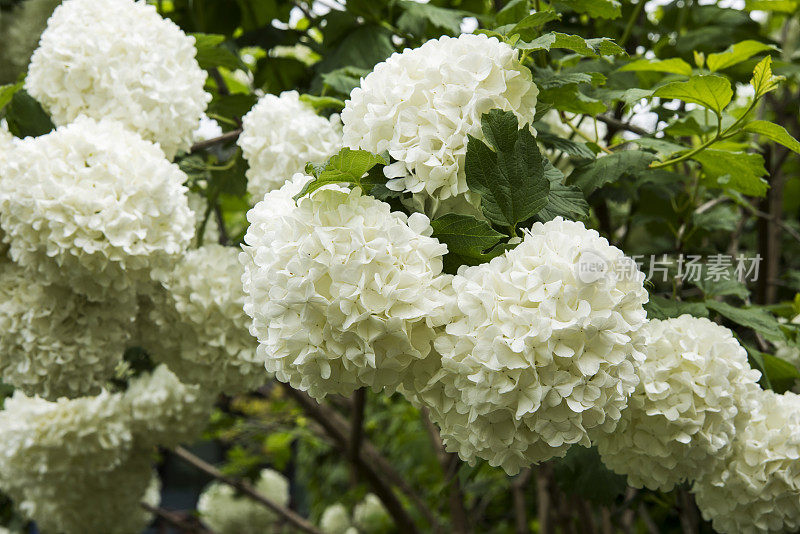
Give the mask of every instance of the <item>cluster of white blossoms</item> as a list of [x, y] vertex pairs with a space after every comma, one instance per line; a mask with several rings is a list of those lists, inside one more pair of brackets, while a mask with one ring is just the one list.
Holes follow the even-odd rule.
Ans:
[[394, 524], [391, 517], [381, 501], [376, 495], [370, 493], [366, 495], [362, 501], [355, 505], [351, 516], [346, 507], [340, 502], [327, 507], [321, 515], [319, 525], [321, 531], [325, 534], [386, 534], [394, 530]]
[[0, 224], [10, 245], [10, 256], [19, 265], [39, 272], [47, 282], [68, 284], [75, 291], [96, 300], [132, 290], [169, 270], [191, 241], [194, 231], [194, 219], [188, 205], [183, 184], [187, 177], [177, 166], [168, 162], [156, 146], [112, 121], [97, 121], [83, 117], [46, 135], [21, 140], [0, 165]]
[[790, 391], [780, 395], [772, 391], [756, 391], [746, 400], [750, 419], [739, 428], [732, 452], [728, 459], [715, 462], [713, 470], [696, 482], [693, 488], [697, 503], [705, 519], [712, 521], [715, 529], [724, 534], [776, 533], [793, 532], [800, 528], [800, 396]]
[[249, 226], [241, 259], [244, 264], [245, 311], [253, 318], [252, 332], [257, 338], [268, 372], [319, 399], [329, 393], [349, 394], [360, 387], [397, 388], [413, 362], [429, 356], [433, 336], [428, 322], [442, 304], [439, 276], [446, 247], [430, 236], [433, 231], [426, 216], [392, 212], [389, 206], [356, 190], [324, 188], [294, 204], [290, 197], [310, 178], [298, 174], [281, 189], [268, 195], [248, 213]]
[[242, 118], [242, 132], [237, 141], [249, 166], [246, 174], [248, 181], [248, 191], [254, 202], [260, 201], [266, 193], [281, 187], [287, 179], [296, 173], [303, 172], [307, 163], [323, 163], [340, 149], [342, 144], [341, 125], [337, 114], [328, 119], [317, 115], [314, 110], [300, 99], [297, 91], [285, 91], [279, 96], [267, 94]]
[[188, 150], [194, 132], [211, 97], [203, 90], [207, 74], [198, 66], [194, 38], [186, 35], [172, 22], [159, 16], [154, 5], [128, 0], [65, 0], [55, 11], [41, 37], [40, 45], [33, 54], [25, 83], [26, 90], [43, 105], [58, 125], [68, 124], [83, 114], [96, 119], [110, 119], [118, 121], [148, 140], [157, 142], [170, 160], [180, 150]]
[[[197, 509], [202, 520], [217, 534], [253, 534], [291, 532], [288, 527], [282, 528], [279, 517], [264, 505], [245, 496], [237, 495], [236, 490], [230, 486], [215, 481], [205, 489], [198, 500]], [[288, 506], [290, 498], [289, 481], [280, 473], [271, 469], [262, 470], [254, 487], [261, 495], [282, 506]]]
[[629, 484], [635, 487], [645, 486], [654, 490], [669, 491], [679, 482], [697, 480], [716, 462], [728, 457], [736, 434], [736, 421], [741, 426], [748, 414], [743, 403], [753, 391], [758, 390], [759, 372], [750, 368], [745, 350], [733, 336], [731, 331], [706, 319], [684, 315], [670, 320], [652, 320], [642, 329], [646, 357], [637, 370], [641, 382], [631, 398], [616, 432], [598, 437], [598, 449], [605, 465], [618, 473], [627, 475]]
[[518, 51], [492, 37], [481, 34], [452, 38], [446, 36], [428, 41], [420, 47], [395, 54], [374, 69], [351, 94], [341, 115], [345, 146], [366, 150], [377, 154], [386, 151], [397, 162], [385, 168], [390, 190], [406, 191], [441, 200], [468, 193], [464, 164], [469, 134], [482, 140], [481, 115], [494, 108], [514, 112], [523, 125], [533, 122], [538, 92], [530, 71], [519, 62]]
[[92, 302], [62, 286], [45, 285], [16, 264], [0, 259], [0, 374], [5, 382], [30, 395], [39, 395], [52, 401], [62, 396], [72, 397], [97, 394], [104, 383], [113, 377], [123, 357], [136, 314], [136, 300], [119, 298], [112, 302]]
[[234, 393], [253, 390], [267, 381], [263, 359], [256, 354], [257, 342], [249, 331], [250, 320], [244, 311], [245, 296], [242, 284], [243, 267], [239, 262], [237, 248], [211, 244], [187, 252], [163, 283], [163, 287], [152, 295], [153, 304], [145, 307], [140, 315], [142, 344], [155, 361], [165, 363], [183, 382], [202, 385], [206, 389]]

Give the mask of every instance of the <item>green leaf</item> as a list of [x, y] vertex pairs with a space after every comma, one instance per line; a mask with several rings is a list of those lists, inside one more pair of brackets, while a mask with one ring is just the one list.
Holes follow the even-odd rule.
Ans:
[[680, 58], [660, 59], [640, 59], [627, 64], [618, 70], [622, 72], [627, 71], [648, 71], [669, 73], [690, 76], [692, 72], [692, 66]]
[[29, 136], [35, 137], [46, 134], [55, 128], [49, 116], [44, 110], [40, 104], [23, 89], [19, 89], [13, 95], [6, 111], [6, 118], [10, 132], [17, 137], [22, 138]]
[[24, 82], [19, 82], [19, 83], [0, 86], [0, 111], [9, 103], [16, 92], [23, 88]]
[[346, 67], [337, 69], [322, 75], [322, 80], [324, 84], [340, 94], [349, 95], [351, 91], [361, 83], [361, 78], [369, 74], [369, 70], [353, 67]]
[[761, 353], [762, 362], [762, 370], [769, 380], [769, 382], [779, 394], [793, 387], [796, 381], [800, 379], [800, 372], [794, 365], [789, 362], [771, 354], [765, 353]]
[[362, 150], [353, 150], [345, 147], [337, 154], [331, 157], [325, 165], [315, 166], [309, 163], [306, 168], [306, 173], [315, 175], [315, 179], [309, 182], [294, 198], [298, 199], [326, 185], [344, 183], [362, 188], [366, 194], [376, 182], [371, 180], [370, 177], [364, 178], [367, 173], [377, 165], [387, 165], [386, 160], [381, 156]]
[[649, 302], [644, 306], [650, 319], [667, 319], [677, 317], [684, 314], [688, 314], [697, 317], [708, 317], [708, 310], [702, 302], [684, 302], [655, 295], [651, 295]]
[[547, 23], [561, 18], [559, 14], [553, 11], [539, 11], [526, 16], [512, 27], [508, 32], [508, 35], [520, 34], [526, 38], [530, 32], [538, 30]]
[[310, 75], [308, 68], [304, 63], [296, 59], [287, 57], [272, 57], [269, 56], [258, 59], [256, 66], [256, 70], [253, 82], [254, 86], [260, 88], [266, 92], [277, 94], [284, 91], [294, 89], [304, 84], [303, 80]]
[[744, 130], [753, 133], [761, 135], [788, 148], [796, 153], [800, 153], [800, 143], [782, 126], [768, 121], [760, 120], [755, 120], [745, 125]]
[[754, 10], [779, 12], [788, 14], [792, 14], [797, 11], [800, 4], [797, 0], [746, 0], [746, 8], [751, 11], [756, 11]]
[[521, 20], [530, 12], [529, 1], [527, 0], [510, 0], [498, 12], [495, 19], [495, 26], [500, 26], [508, 24], [514, 24]]
[[767, 56], [758, 63], [754, 69], [752, 78], [750, 82], [755, 91], [755, 98], [759, 98], [768, 93], [776, 89], [785, 78], [782, 76], [773, 76], [771, 67], [772, 63], [772, 56]]
[[547, 199], [547, 204], [535, 217], [537, 221], [546, 222], [560, 216], [572, 220], [579, 220], [588, 218], [589, 212], [589, 206], [581, 190], [577, 187], [563, 184], [564, 174], [554, 167], [549, 161], [545, 161], [545, 175], [550, 183], [550, 190]]
[[217, 67], [224, 67], [231, 70], [241, 69], [245, 67], [241, 60], [230, 50], [223, 45], [226, 38], [222, 35], [212, 34], [195, 33], [190, 35], [196, 39], [195, 46], [197, 50], [196, 58], [201, 68], [205, 69], [209, 69]]
[[714, 186], [737, 191], [746, 195], [764, 197], [768, 188], [768, 183], [761, 177], [767, 174], [763, 157], [757, 154], [752, 154], [712, 149], [706, 149], [692, 157], [701, 164], [709, 182]]
[[536, 51], [540, 50], [549, 51], [554, 48], [559, 49], [567, 49], [584, 56], [590, 57], [594, 57], [606, 55], [622, 55], [626, 52], [609, 38], [585, 39], [577, 35], [571, 35], [558, 32], [550, 32], [528, 42], [520, 41], [515, 46], [520, 49], [532, 51]]
[[537, 86], [541, 90], [546, 90], [558, 88], [568, 85], [575, 84], [590, 84], [594, 86], [600, 85], [606, 81], [605, 76], [599, 73], [579, 72], [556, 72], [550, 69], [534, 69], [534, 80]]
[[763, 309], [759, 308], [746, 308], [736, 307], [720, 301], [708, 300], [704, 303], [709, 309], [715, 311], [733, 322], [751, 329], [763, 335], [767, 340], [774, 341], [779, 341], [786, 340], [775, 317]]
[[740, 63], [761, 52], [777, 50], [775, 46], [758, 41], [752, 40], [746, 40], [732, 45], [727, 49], [720, 53], [710, 54], [707, 58], [706, 65], [711, 72], [718, 71]]
[[502, 253], [502, 249], [494, 252], [486, 252], [494, 248], [505, 236], [492, 228], [487, 222], [468, 215], [456, 214], [447, 214], [432, 221], [433, 235], [448, 246], [448, 255], [452, 254], [456, 255], [460, 264], [475, 265], [481, 264]]
[[207, 112], [211, 114], [220, 115], [228, 118], [241, 117], [249, 111], [254, 106], [258, 99], [256, 95], [238, 93], [227, 95], [215, 95], [212, 101], [209, 105]]
[[559, 88], [540, 91], [539, 98], [542, 102], [551, 104], [551, 106], [561, 111], [592, 116], [600, 114], [607, 110], [606, 105], [601, 101], [588, 96], [581, 92], [577, 84], [570, 84]]
[[720, 117], [723, 109], [730, 103], [733, 93], [730, 82], [726, 78], [714, 75], [697, 75], [684, 82], [671, 82], [654, 91], [653, 96], [665, 99], [679, 99], [683, 101], [698, 104], [713, 111]]
[[499, 110], [492, 110], [482, 116], [482, 130], [489, 145], [469, 135], [465, 164], [466, 180], [469, 188], [481, 196], [481, 207], [488, 220], [503, 227], [512, 228], [521, 222], [533, 216], [547, 204], [549, 182], [544, 175], [544, 158], [540, 153], [536, 140], [526, 125], [520, 130], [517, 118], [513, 113]]
[[435, 28], [444, 30], [451, 35], [457, 35], [461, 33], [461, 23], [466, 14], [461, 11], [440, 7], [430, 4], [411, 1], [401, 1], [400, 5], [404, 10], [403, 14], [398, 18], [397, 24], [400, 29], [414, 35], [424, 35], [428, 24]]
[[627, 486], [626, 477], [615, 473], [605, 467], [595, 446], [590, 448], [576, 446], [571, 447], [563, 459], [555, 460], [553, 467], [556, 481], [561, 490], [568, 494], [579, 496], [599, 504], [610, 505], [614, 503], [616, 499], [625, 493]]
[[588, 148], [586, 144], [577, 142], [554, 135], [540, 132], [536, 139], [546, 148], [558, 150], [573, 158], [581, 160], [595, 160], [595, 154], [592, 150]]
[[342, 100], [333, 97], [325, 96], [319, 96], [304, 94], [299, 97], [301, 101], [312, 107], [316, 110], [333, 109], [340, 110], [344, 108], [345, 104]]
[[592, 17], [610, 19], [621, 17], [621, 3], [617, 0], [557, 0], [557, 4], [565, 6], [579, 13], [584, 13]]
[[656, 159], [652, 153], [635, 150], [628, 150], [600, 157], [588, 164], [576, 168], [569, 177], [569, 182], [579, 187], [587, 196], [597, 189], [608, 183], [614, 182], [625, 175], [632, 175], [646, 170], [651, 163]]

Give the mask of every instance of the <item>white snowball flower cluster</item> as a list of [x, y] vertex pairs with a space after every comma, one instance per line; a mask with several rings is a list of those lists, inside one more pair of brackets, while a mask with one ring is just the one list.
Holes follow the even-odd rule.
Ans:
[[353, 508], [353, 521], [359, 531], [369, 534], [379, 534], [386, 533], [392, 530], [393, 526], [393, 522], [391, 517], [383, 504], [377, 496], [371, 493], [366, 495], [364, 499]]
[[117, 366], [121, 363], [136, 313], [136, 302], [133, 298], [119, 299], [113, 302], [92, 302], [62, 286], [43, 284], [20, 267], [8, 261], [0, 261], [0, 371], [3, 381], [20, 389], [30, 395], [39, 395], [52, 401], [61, 396], [72, 397], [97, 394], [107, 381], [113, 377]]
[[468, 134], [482, 139], [481, 115], [495, 108], [513, 112], [524, 125], [533, 121], [538, 92], [529, 70], [518, 61], [518, 51], [492, 37], [464, 34], [455, 39], [446, 36], [428, 41], [419, 48], [406, 50], [377, 65], [352, 92], [342, 113], [344, 141], [345, 146], [367, 150], [374, 153], [388, 152], [397, 162], [385, 168], [386, 177], [393, 178], [387, 185], [391, 189], [416, 193], [442, 200], [468, 192], [464, 166]]
[[692, 481], [700, 477], [717, 461], [729, 455], [736, 432], [735, 421], [747, 417], [742, 404], [755, 389], [761, 373], [750, 368], [745, 350], [727, 329], [707, 319], [684, 315], [670, 320], [652, 320], [642, 328], [646, 348], [645, 360], [637, 369], [640, 381], [615, 432], [597, 438], [598, 449], [605, 465], [616, 472], [627, 476], [630, 485], [640, 488], [644, 486], [654, 490], [668, 491], [681, 481]]
[[166, 363], [182, 382], [200, 384], [206, 390], [222, 391], [231, 394], [254, 389], [266, 382], [267, 376], [264, 370], [264, 358], [257, 355], [257, 341], [249, 332], [250, 319], [243, 310], [245, 298], [242, 283], [243, 268], [238, 259], [239, 252], [236, 248], [217, 245], [208, 245], [188, 252], [164, 282], [164, 291], [154, 295], [154, 305], [150, 307], [142, 331], [143, 345], [156, 361]]
[[270, 191], [280, 188], [288, 177], [304, 171], [307, 162], [323, 163], [331, 156], [338, 152], [342, 144], [341, 125], [337, 114], [328, 119], [318, 116], [311, 107], [301, 101], [296, 91], [287, 91], [278, 96], [266, 94], [242, 119], [243, 130], [237, 141], [249, 166], [247, 173], [248, 191], [254, 202], [258, 202]]
[[[638, 381], [634, 366], [643, 357], [637, 349], [637, 331], [645, 321], [644, 303], [649, 299], [643, 286], [644, 276], [631, 260], [592, 230], [586, 229], [583, 224], [558, 218], [546, 223], [536, 223], [515, 249], [480, 266], [461, 268], [451, 283], [455, 294], [454, 308], [442, 334], [436, 339], [435, 348], [442, 356], [439, 370], [420, 372], [404, 390], [417, 393], [417, 400], [430, 407], [433, 420], [439, 424], [446, 446], [470, 463], [480, 457], [512, 474], [531, 464], [564, 455], [572, 444], [589, 445], [592, 435], [613, 431]], [[430, 378], [427, 385], [423, 383], [426, 373]]]
[[127, 412], [132, 430], [140, 443], [148, 445], [159, 445], [169, 447], [193, 440], [202, 430], [211, 412], [214, 396], [198, 386], [183, 384], [165, 365], [160, 365], [151, 373], [144, 374], [132, 380], [123, 396], [124, 408]]
[[179, 150], [190, 148], [193, 133], [211, 97], [203, 89], [206, 77], [195, 58], [195, 38], [187, 36], [174, 23], [159, 16], [154, 6], [131, 0], [66, 0], [55, 11], [42, 35], [39, 48], [33, 54], [25, 83], [26, 90], [47, 108], [57, 125], [67, 124], [82, 115], [119, 121], [148, 140], [159, 143], [167, 157], [172, 159]]
[[0, 168], [0, 225], [10, 246], [10, 256], [20, 265], [40, 272], [47, 281], [69, 284], [73, 290], [97, 300], [128, 290], [170, 269], [179, 255], [185, 250], [193, 236], [194, 220], [187, 204], [183, 183], [187, 177], [176, 166], [166, 161], [158, 148], [113, 122], [81, 118], [46, 135], [18, 142]]
[[727, 460], [715, 463], [714, 470], [696, 482], [693, 491], [704, 518], [712, 521], [716, 531], [725, 534], [745, 534], [793, 532], [800, 529], [800, 444], [800, 396], [790, 391], [781, 395], [766, 389], [752, 395], [749, 404], [750, 420], [739, 428], [731, 456]]
[[391, 211], [389, 206], [356, 190], [349, 192], [340, 188], [321, 189], [293, 204], [290, 196], [309, 178], [298, 175], [282, 189], [268, 194], [247, 214], [250, 222], [241, 259], [244, 265], [245, 312], [253, 318], [252, 333], [258, 337], [260, 354], [266, 359], [266, 368], [279, 379], [320, 399], [329, 393], [348, 394], [360, 387], [396, 388], [413, 362], [429, 356], [433, 334], [428, 322], [442, 303], [440, 275], [446, 247], [430, 236], [432, 231], [428, 218], [418, 213], [410, 216]]
[[[236, 490], [227, 485], [216, 482], [209, 485], [200, 496], [197, 507], [203, 521], [217, 534], [261, 534], [265, 532], [283, 532], [276, 529], [279, 519], [275, 513], [259, 503], [245, 496], [236, 495]], [[290, 497], [288, 480], [279, 472], [269, 469], [263, 469], [254, 487], [257, 491], [274, 502], [283, 506], [288, 506]]]

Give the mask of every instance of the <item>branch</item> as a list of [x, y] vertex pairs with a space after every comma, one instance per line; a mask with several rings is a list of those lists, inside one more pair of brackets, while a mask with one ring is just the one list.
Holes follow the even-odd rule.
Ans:
[[295, 512], [281, 505], [262, 495], [258, 492], [249, 484], [243, 481], [227, 476], [210, 464], [181, 447], [177, 447], [170, 451], [182, 459], [215, 479], [236, 489], [245, 495], [269, 508], [280, 516], [287, 522], [298, 529], [309, 534], [322, 534], [322, 532], [309, 522]]
[[[405, 533], [414, 534], [420, 532], [387, 482], [396, 486], [413, 500], [420, 511], [433, 526], [436, 522], [433, 515], [418, 495], [405, 482], [378, 450], [364, 438], [357, 459], [360, 471], [392, 516], [399, 531]], [[287, 385], [283, 384], [285, 392], [301, 406], [308, 416], [315, 420], [336, 443], [340, 449], [346, 452], [350, 450], [348, 434], [349, 424], [338, 412], [320, 404], [305, 393], [294, 389]]]
[[626, 130], [641, 136], [648, 136], [652, 134], [644, 129], [634, 125], [606, 115], [597, 115], [595, 118], [599, 121], [619, 130]]
[[550, 513], [552, 509], [550, 495], [550, 466], [545, 463], [540, 465], [537, 470], [536, 484], [537, 490], [537, 513], [539, 524], [539, 531], [543, 534], [552, 534], [553, 532]]
[[353, 400], [352, 419], [349, 448], [350, 458], [355, 470], [355, 474], [358, 475], [358, 461], [360, 454], [360, 450], [363, 434], [363, 423], [366, 400], [366, 388], [360, 388], [354, 392]]
[[185, 518], [181, 514], [148, 504], [144, 502], [139, 503], [143, 509], [161, 519], [181, 532], [192, 534], [215, 534], [215, 532], [197, 521]]
[[511, 485], [515, 512], [515, 530], [516, 534], [526, 534], [529, 532], [527, 516], [527, 507], [525, 497], [525, 489], [529, 482], [533, 472], [530, 468], [526, 468], [514, 479]]
[[190, 153], [192, 153], [212, 147], [219, 144], [223, 144], [228, 142], [237, 140], [243, 129], [239, 128], [225, 133], [218, 137], [213, 138], [195, 143], [190, 149]]

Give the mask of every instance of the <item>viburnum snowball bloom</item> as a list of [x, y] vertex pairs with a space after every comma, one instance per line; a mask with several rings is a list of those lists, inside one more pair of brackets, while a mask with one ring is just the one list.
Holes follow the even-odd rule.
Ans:
[[0, 375], [5, 383], [12, 385], [29, 395], [39, 395], [49, 400], [64, 396], [69, 397], [97, 394], [114, 375], [117, 366], [121, 363], [136, 313], [136, 301], [133, 295], [110, 302], [92, 302], [62, 286], [45, 285], [14, 263], [0, 260], [0, 368]]
[[638, 381], [633, 365], [643, 357], [637, 348], [637, 331], [647, 318], [642, 305], [649, 299], [643, 286], [644, 276], [632, 261], [593, 230], [586, 229], [583, 224], [557, 218], [546, 223], [535, 223], [516, 248], [480, 266], [461, 268], [452, 281], [455, 303], [446, 327], [434, 344], [441, 357], [441, 369], [434, 370], [427, 386], [420, 384], [423, 372], [414, 377], [415, 385], [404, 390], [416, 391], [418, 400], [429, 407], [449, 450], [456, 451], [468, 463], [480, 457], [512, 474], [529, 465], [564, 455], [572, 444], [589, 445], [592, 435], [613, 431]]
[[355, 524], [361, 532], [372, 534], [384, 534], [393, 530], [393, 522], [388, 512], [383, 504], [377, 496], [371, 493], [366, 495], [364, 499], [353, 508], [353, 519]]
[[122, 409], [131, 422], [131, 428], [138, 443], [145, 445], [157, 445], [169, 447], [196, 439], [206, 424], [212, 408], [214, 396], [202, 390], [199, 386], [185, 385], [164, 365], [160, 365], [151, 373], [144, 374], [132, 380], [124, 394]]
[[200, 384], [206, 390], [222, 391], [231, 394], [252, 389], [264, 384], [269, 379], [264, 369], [264, 358], [257, 355], [257, 341], [249, 332], [250, 319], [243, 310], [245, 296], [242, 284], [243, 267], [238, 260], [239, 249], [211, 244], [188, 252], [164, 282], [165, 290], [156, 295], [146, 320], [152, 325], [141, 329], [145, 347], [156, 361], [165, 363], [185, 383]]
[[96, 300], [106, 299], [111, 294], [127, 291], [168, 271], [193, 238], [194, 219], [188, 206], [183, 183], [187, 177], [177, 166], [166, 161], [158, 148], [113, 122], [79, 118], [75, 122], [40, 137], [26, 139], [18, 143], [5, 161], [0, 162], [0, 223], [13, 260], [30, 270], [38, 270], [47, 281], [67, 284], [75, 291]]
[[[214, 481], [207, 487], [199, 498], [197, 507], [203, 521], [217, 534], [261, 534], [265, 532], [283, 532], [275, 529], [279, 520], [275, 513], [263, 505], [245, 496], [238, 495], [232, 487]], [[270, 469], [263, 469], [254, 487], [257, 491], [277, 504], [287, 506], [289, 502], [289, 482], [281, 473]]]
[[713, 522], [714, 529], [725, 534], [783, 533], [796, 531], [800, 525], [800, 396], [790, 391], [780, 395], [770, 390], [758, 391], [748, 399], [749, 420], [738, 428], [732, 452], [728, 459], [715, 463], [713, 470], [695, 483], [693, 490], [699, 508], [704, 518]]
[[172, 159], [178, 151], [189, 149], [192, 136], [211, 97], [203, 88], [207, 76], [196, 61], [195, 40], [170, 21], [159, 16], [155, 6], [131, 0], [66, 0], [55, 11], [42, 35], [39, 47], [33, 54], [25, 83], [26, 90], [48, 110], [57, 125], [68, 124], [81, 115], [117, 120], [146, 139], [159, 143], [167, 157]]
[[320, 530], [325, 534], [357, 534], [358, 531], [352, 526], [349, 514], [344, 505], [339, 502], [328, 507], [324, 510], [320, 519]]
[[442, 304], [438, 279], [447, 247], [431, 237], [432, 229], [425, 215], [391, 212], [389, 205], [356, 191], [339, 188], [319, 190], [293, 204], [290, 197], [308, 178], [298, 175], [282, 189], [269, 194], [247, 214], [250, 222], [241, 259], [244, 265], [245, 312], [253, 318], [252, 333], [258, 337], [260, 354], [266, 359], [266, 369], [279, 379], [320, 399], [330, 392], [346, 395], [363, 386], [396, 388], [413, 362], [429, 355], [433, 333], [428, 320]]
[[345, 146], [367, 150], [374, 153], [388, 152], [397, 162], [385, 168], [386, 177], [395, 178], [386, 185], [391, 189], [421, 194], [442, 200], [468, 192], [464, 167], [468, 134], [482, 139], [481, 115], [495, 108], [514, 112], [523, 124], [533, 122], [538, 92], [529, 70], [518, 61], [518, 51], [491, 36], [465, 34], [455, 38], [446, 36], [428, 41], [420, 47], [394, 54], [363, 79], [361, 85], [353, 90], [341, 115]]
[[597, 437], [597, 446], [605, 466], [620, 474], [627, 475], [629, 484], [667, 492], [682, 481], [692, 481], [702, 476], [716, 462], [729, 455], [736, 432], [735, 421], [744, 417], [742, 404], [751, 392], [758, 389], [759, 372], [750, 368], [745, 350], [732, 335], [731, 331], [707, 319], [683, 315], [669, 320], [652, 320], [641, 329], [645, 344], [645, 360], [637, 367], [640, 382], [632, 396], [615, 432]]
[[340, 149], [342, 144], [341, 125], [337, 114], [328, 119], [317, 115], [312, 108], [300, 100], [297, 91], [285, 91], [279, 96], [267, 94], [242, 118], [242, 132], [237, 141], [249, 166], [246, 175], [248, 179], [248, 191], [255, 202], [260, 201], [267, 192], [280, 188], [289, 176], [304, 171], [306, 163], [323, 163]]

